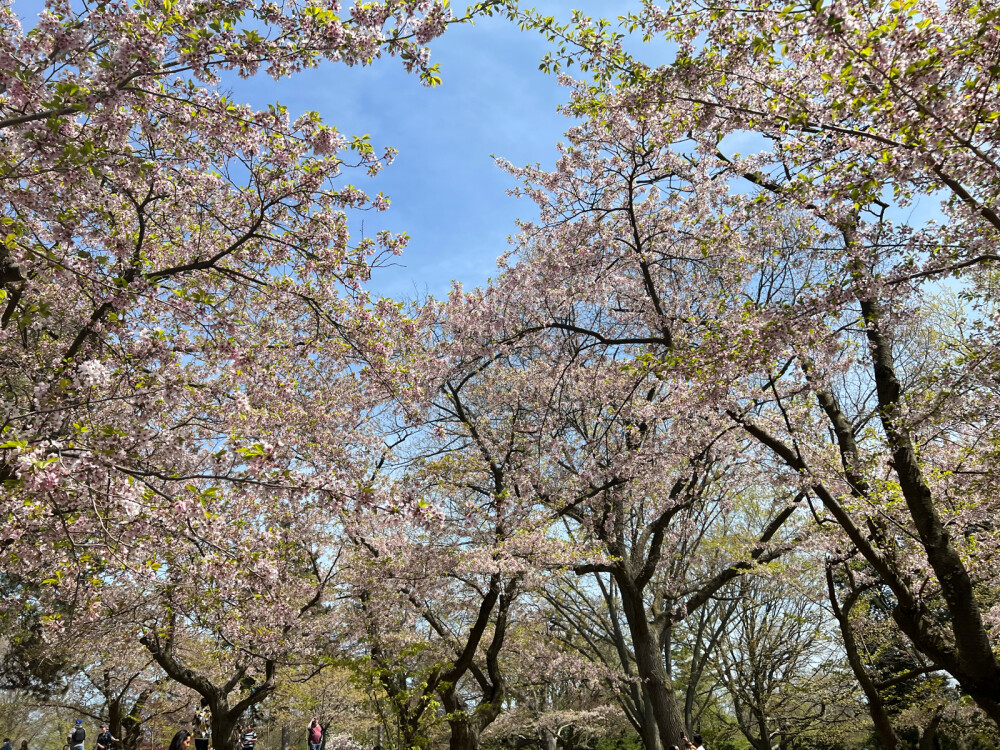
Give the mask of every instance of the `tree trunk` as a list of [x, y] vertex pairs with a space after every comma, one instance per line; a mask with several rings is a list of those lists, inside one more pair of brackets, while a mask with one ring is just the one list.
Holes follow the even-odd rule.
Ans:
[[852, 592], [843, 605], [839, 604], [831, 565], [827, 563], [826, 576], [829, 596], [835, 617], [841, 631], [847, 657], [852, 670], [867, 699], [868, 709], [872, 719], [876, 733], [883, 750], [897, 750], [899, 742], [884, 703], [876, 686], [868, 674], [861, 659], [853, 626], [850, 621], [850, 611], [858, 596]]
[[152, 694], [152, 689], [145, 689], [140, 693], [128, 714], [121, 717], [119, 730], [121, 734], [112, 731], [121, 741], [121, 750], [138, 750], [141, 741], [143, 724], [142, 713], [148, 700]]
[[143, 725], [140, 719], [134, 719], [130, 716], [123, 720], [123, 735], [120, 736], [122, 746], [122, 750], [139, 750], [142, 738], [142, 731]]
[[756, 716], [756, 720], [758, 735], [758, 740], [754, 745], [762, 750], [772, 750], [771, 739], [771, 735], [768, 718], [765, 713], [765, 702], [761, 696], [754, 694], [754, 702], [757, 704], [751, 710]]
[[150, 632], [140, 637], [140, 643], [146, 647], [152, 657], [170, 678], [193, 690], [207, 700], [211, 712], [212, 730], [211, 744], [214, 750], [233, 750], [237, 723], [246, 712], [269, 696], [276, 688], [276, 662], [271, 659], [264, 662], [264, 680], [254, 685], [247, 695], [230, 707], [228, 697], [246, 677], [247, 665], [238, 666], [226, 682], [220, 686], [204, 674], [183, 665], [174, 657], [172, 640], [168, 638], [164, 647], [156, 633]]
[[653, 710], [652, 704], [644, 689], [641, 692], [642, 722], [639, 733], [643, 743], [644, 750], [666, 750], [659, 744], [659, 737], [657, 729], [657, 724]]
[[453, 685], [441, 693], [442, 703], [447, 713], [447, 719], [450, 729], [449, 750], [479, 750], [480, 732], [473, 716], [469, 714], [466, 703], [456, 693], [457, 686]]
[[643, 682], [643, 689], [648, 698], [656, 724], [661, 748], [668, 748], [672, 745], [682, 745], [682, 736], [686, 733], [683, 720], [670, 677], [667, 673], [662, 658], [658, 640], [649, 626], [641, 593], [629, 576], [619, 573], [616, 577], [622, 597], [623, 612], [629, 627], [638, 673]]
[[212, 746], [213, 750], [234, 750], [236, 745], [236, 736], [238, 715], [234, 716], [230, 711], [224, 710], [216, 711], [213, 705], [211, 722]]
[[500, 684], [493, 685], [480, 701], [474, 710], [470, 712], [466, 703], [457, 693], [457, 686], [453, 685], [441, 693], [442, 703], [446, 711], [450, 730], [449, 750], [479, 750], [481, 734], [500, 714], [506, 690], [505, 685], [501, 680]]
[[[107, 707], [108, 713], [108, 726], [112, 736], [124, 740], [122, 724], [123, 715], [122, 698], [108, 699]], [[106, 750], [112, 750], [111, 747]]]
[[933, 716], [927, 726], [922, 733], [918, 745], [918, 750], [936, 750], [939, 745], [937, 741], [938, 729], [943, 717], [940, 708]]
[[449, 750], [479, 750], [480, 740], [480, 734], [477, 727], [474, 722], [466, 721], [453, 721], [449, 720], [450, 731], [449, 746]]
[[[642, 742], [644, 750], [661, 750], [659, 743], [655, 719], [650, 701], [642, 686], [630, 678], [617, 691], [618, 699], [629, 721], [634, 727]], [[627, 677], [632, 678], [630, 647], [620, 625], [618, 600], [614, 593], [614, 587], [605, 585], [599, 572], [595, 577], [607, 605], [611, 623], [610, 634], [624, 672]]]

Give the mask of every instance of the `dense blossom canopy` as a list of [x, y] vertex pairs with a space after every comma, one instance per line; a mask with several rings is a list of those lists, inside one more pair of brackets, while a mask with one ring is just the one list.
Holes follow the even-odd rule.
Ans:
[[[813, 736], [824, 721], [852, 724], [863, 693], [882, 747], [898, 748], [902, 717], [936, 701], [922, 744], [945, 722], [1000, 721], [997, 483], [1000, 310], [995, 299], [1000, 221], [1000, 11], [985, 2], [646, 3], [622, 25], [671, 49], [671, 62], [655, 68], [626, 53], [623, 34], [578, 14], [568, 26], [499, 1], [479, 4], [469, 15], [504, 11], [558, 44], [542, 66], [582, 65], [589, 75], [566, 83], [572, 122], [553, 169], [499, 162], [538, 215], [521, 223], [496, 277], [481, 289], [403, 304], [367, 293], [372, 271], [406, 247], [405, 234], [352, 235], [348, 218], [389, 205], [349, 184], [350, 172], [376, 175], [394, 157], [306, 112], [294, 122], [280, 105], [255, 110], [220, 93], [224, 75], [285, 77], [327, 61], [364, 66], [392, 54], [430, 86], [439, 82], [426, 47], [453, 20], [444, 1], [405, 0], [352, 4], [240, 0], [73, 3], [51, 0], [26, 30], [9, 2], [0, 5], [0, 240], [0, 562], [2, 658], [31, 678], [73, 671], [69, 658], [39, 659], [40, 644], [89, 651], [83, 673], [109, 706], [146, 705], [160, 673], [208, 701], [215, 746], [226, 746], [245, 711], [318, 678], [340, 686], [348, 670], [400, 748], [430, 748], [448, 734], [451, 750], [475, 750], [491, 737], [555, 748], [630, 725], [646, 750], [668, 748], [711, 713], [761, 749]], [[808, 699], [782, 700], [782, 684]]]
[[310, 111], [292, 122], [283, 106], [256, 109], [227, 99], [216, 86], [223, 71], [280, 78], [325, 60], [367, 65], [384, 53], [398, 56], [429, 83], [437, 81], [424, 45], [443, 31], [450, 14], [441, 3], [404, 1], [354, 6], [341, 16], [337, 4], [247, 2], [47, 3], [33, 27], [23, 28], [10, 2], [3, 5], [0, 86], [4, 194], [0, 350], [2, 400], [0, 459], [3, 571], [26, 583], [24, 596], [79, 604], [49, 626], [129, 610], [144, 601], [152, 607], [132, 624], [155, 623], [163, 594], [174, 611], [259, 655], [272, 656], [310, 641], [295, 628], [325, 582], [323, 540], [338, 509], [354, 501], [374, 503], [369, 470], [382, 445], [368, 428], [383, 397], [377, 385], [363, 386], [359, 372], [383, 373], [388, 352], [383, 318], [397, 318], [395, 304], [371, 300], [363, 287], [382, 257], [400, 253], [407, 238], [383, 232], [353, 240], [347, 225], [348, 212], [386, 209], [384, 196], [369, 197], [343, 179], [352, 169], [374, 174], [393, 159], [392, 149], [379, 155], [364, 137], [347, 138]]

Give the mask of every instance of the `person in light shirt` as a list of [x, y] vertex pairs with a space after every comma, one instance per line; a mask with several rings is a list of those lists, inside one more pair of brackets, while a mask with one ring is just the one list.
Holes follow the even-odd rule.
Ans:
[[257, 742], [257, 735], [252, 724], [249, 724], [244, 727], [244, 731], [242, 733], [240, 741], [242, 750], [253, 750]]

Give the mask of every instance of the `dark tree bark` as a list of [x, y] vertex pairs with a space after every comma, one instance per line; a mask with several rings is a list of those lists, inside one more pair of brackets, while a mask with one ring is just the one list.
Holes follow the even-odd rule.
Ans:
[[[667, 669], [663, 653], [662, 635], [668, 631], [674, 612], [664, 612], [659, 625], [653, 622], [646, 609], [647, 589], [661, 560], [664, 532], [675, 515], [697, 501], [705, 486], [706, 475], [695, 472], [688, 478], [678, 480], [670, 491], [674, 498], [688, 497], [686, 502], [680, 502], [645, 526], [636, 544], [625, 543], [624, 520], [628, 512], [620, 492], [607, 490], [609, 509], [607, 515], [617, 520], [609, 528], [603, 524], [593, 524], [601, 541], [617, 562], [605, 565], [584, 565], [575, 569], [578, 574], [609, 573], [619, 590], [641, 688], [653, 718], [659, 747], [683, 746], [682, 736], [693, 733], [693, 727], [686, 727], [681, 704], [678, 700], [671, 675]], [[780, 511], [763, 530], [749, 556], [726, 567], [691, 593], [683, 603], [685, 612], [690, 615], [712, 600], [719, 590], [755, 565], [773, 561], [789, 550], [789, 545], [770, 546], [770, 542], [794, 511], [794, 502]]]
[[502, 712], [508, 686], [507, 680], [501, 669], [500, 658], [509, 623], [510, 608], [518, 594], [518, 580], [505, 582], [498, 598], [492, 636], [485, 653], [485, 674], [474, 662], [469, 665], [468, 671], [478, 687], [478, 699], [475, 707], [470, 711], [468, 704], [459, 691], [461, 677], [454, 680], [450, 679], [457, 672], [445, 672], [440, 695], [447, 714], [451, 733], [449, 741], [450, 750], [479, 750], [482, 731], [492, 723]]
[[682, 744], [681, 738], [686, 732], [680, 707], [677, 700], [671, 678], [667, 673], [661, 654], [660, 646], [647, 618], [642, 590], [637, 587], [635, 582], [622, 576], [615, 576], [622, 593], [623, 611], [629, 626], [637, 670], [643, 682], [643, 688], [649, 700], [656, 722], [660, 747], [665, 748]]
[[[901, 602], [893, 618], [921, 650], [937, 651], [942, 664], [1000, 727], [1000, 668], [974, 590], [972, 579], [937, 510], [931, 488], [924, 477], [911, 436], [902, 419], [900, 403], [902, 389], [896, 375], [890, 341], [884, 329], [884, 313], [876, 302], [861, 295], [859, 299], [866, 323], [879, 406], [879, 413], [893, 457], [892, 466], [927, 558], [939, 581], [949, 616], [950, 643], [941, 644], [937, 628], [930, 632], [929, 614], [919, 602]], [[902, 588], [906, 581], [899, 581], [896, 587]]]
[[[1000, 723], [1000, 665], [975, 592], [973, 578], [938, 511], [932, 487], [926, 480], [916, 448], [918, 441], [903, 417], [903, 389], [892, 348], [890, 317], [876, 291], [879, 286], [870, 269], [857, 259], [857, 213], [849, 220], [832, 220], [813, 204], [804, 207], [837, 226], [843, 238], [846, 257], [855, 258], [846, 268], [853, 275], [853, 294], [860, 307], [869, 354], [868, 367], [875, 385], [876, 413], [885, 437], [885, 447], [891, 460], [885, 463], [898, 483], [917, 541], [938, 583], [944, 608], [932, 603], [919, 592], [912, 590], [905, 566], [899, 562], [896, 537], [886, 529], [884, 521], [875, 513], [855, 516], [840, 503], [836, 492], [818, 482], [811, 488], [860, 553], [892, 591], [897, 601], [892, 618], [917, 648], [938, 667], [947, 671], [999, 727]], [[861, 462], [853, 424], [831, 389], [813, 382], [816, 399], [826, 415], [840, 453], [844, 477], [854, 497], [875, 500], [861, 472]], [[806, 477], [810, 472], [792, 438], [786, 441], [757, 426], [747, 415], [729, 411], [730, 417], [792, 469]], [[786, 195], [785, 187], [748, 173], [745, 177], [771, 193]], [[811, 360], [802, 356], [801, 366], [811, 380]]]
[[859, 591], [851, 591], [843, 602], [839, 601], [835, 585], [832, 564], [828, 563], [826, 567], [826, 576], [829, 597], [834, 615], [838, 623], [844, 643], [846, 654], [853, 673], [865, 695], [876, 733], [883, 750], [896, 750], [899, 746], [899, 739], [894, 729], [885, 704], [877, 687], [863, 664], [853, 626], [850, 621], [850, 612], [858, 599]]
[[211, 716], [212, 747], [216, 750], [229, 750], [233, 747], [238, 723], [246, 711], [272, 694], [276, 688], [276, 662], [270, 659], [264, 661], [264, 679], [256, 683], [243, 698], [230, 703], [231, 696], [246, 676], [248, 667], [246, 663], [236, 665], [233, 672], [225, 683], [219, 684], [214, 682], [205, 674], [183, 665], [175, 655], [171, 636], [163, 643], [155, 632], [148, 632], [140, 640], [152, 657], [171, 679], [193, 690], [207, 700]]

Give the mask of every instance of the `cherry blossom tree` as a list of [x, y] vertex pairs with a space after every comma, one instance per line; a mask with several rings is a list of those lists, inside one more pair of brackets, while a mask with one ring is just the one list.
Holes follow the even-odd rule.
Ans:
[[202, 578], [204, 588], [191, 586], [188, 580], [152, 590], [154, 608], [138, 614], [141, 619], [139, 642], [168, 677], [206, 700], [211, 713], [212, 742], [215, 747], [229, 747], [238, 725], [251, 710], [278, 690], [280, 673], [296, 666], [315, 664], [325, 656], [319, 634], [330, 631], [332, 611], [325, 607], [334, 566], [314, 568], [314, 579], [293, 569], [276, 570], [273, 556], [252, 561], [234, 553], [227, 559], [212, 553], [187, 561], [192, 568], [206, 570], [221, 563], [227, 569]]
[[[434, 723], [437, 708], [442, 706], [450, 730], [449, 743], [451, 748], [478, 749], [481, 732], [501, 713], [507, 692], [507, 679], [501, 661], [513, 603], [519, 593], [517, 579], [483, 571], [470, 561], [460, 567], [452, 560], [445, 571], [432, 572], [425, 556], [416, 555], [413, 550], [368, 533], [365, 540], [369, 550], [380, 549], [379, 556], [390, 553], [398, 562], [391, 568], [366, 561], [365, 569], [377, 568], [385, 578], [386, 587], [376, 587], [373, 582], [355, 589], [364, 629], [359, 641], [367, 653], [360, 673], [376, 682], [388, 715], [399, 730], [401, 747], [426, 747], [430, 740], [428, 727]], [[410, 564], [424, 569], [418, 577]]]
[[364, 621], [357, 629], [404, 736], [418, 736], [419, 721], [439, 701], [449, 726], [451, 747], [462, 750], [479, 747], [483, 731], [501, 715], [510, 690], [511, 637], [534, 623], [521, 599], [536, 595], [549, 575], [564, 568], [580, 552], [551, 530], [556, 517], [539, 498], [535, 480], [539, 465], [550, 457], [539, 454], [538, 443], [549, 439], [542, 428], [548, 415], [534, 403], [538, 387], [522, 381], [514, 362], [521, 352], [491, 353], [492, 336], [477, 327], [477, 300], [470, 304], [458, 288], [446, 302], [430, 300], [416, 312], [421, 342], [406, 352], [411, 385], [402, 400], [400, 436], [384, 469], [392, 479], [383, 510], [353, 517], [348, 529], [360, 555], [354, 584]]
[[86, 717], [95, 725], [106, 724], [123, 750], [137, 750], [141, 741], [143, 725], [164, 714], [179, 710], [189, 701], [189, 695], [179, 695], [176, 689], [172, 691], [168, 681], [146, 652], [119, 632], [101, 632], [95, 628], [69, 643], [62, 643], [63, 647], [69, 649], [79, 666], [79, 672], [67, 675], [61, 693], [43, 701], [46, 708], [70, 708], [75, 715]]
[[[178, 499], [161, 510], [183, 525], [184, 493], [197, 494], [204, 478], [245, 487], [282, 487], [261, 477], [307, 467], [308, 457], [253, 438], [287, 439], [312, 422], [309, 439], [337, 444], [316, 422], [304, 390], [346, 367], [343, 350], [364, 351], [355, 361], [372, 361], [378, 352], [377, 315], [395, 306], [371, 307], [361, 287], [381, 253], [399, 252], [404, 240], [384, 233], [351, 245], [345, 211], [386, 204], [336, 180], [351, 165], [376, 173], [385, 162], [363, 138], [348, 141], [310, 112], [292, 124], [280, 106], [258, 112], [228, 100], [214, 88], [222, 70], [251, 76], [262, 64], [276, 79], [325, 60], [365, 65], [384, 52], [401, 55], [407, 66], [431, 75], [424, 44], [443, 31], [449, 16], [441, 5], [407, 2], [354, 8], [345, 18], [319, 6], [243, 4], [207, 9], [197, 4], [73, 9], [57, 2], [46, 7], [33, 30], [24, 33], [10, 5], [5, 7], [3, 99], [8, 203], [4, 252], [4, 478], [8, 483], [4, 550], [11, 568], [40, 564], [56, 572], [58, 554], [39, 564], [30, 545], [45, 543], [43, 525], [62, 518], [56, 538], [79, 546], [89, 536], [128, 542], [110, 527], [154, 512], [154, 498]], [[325, 396], [340, 401], [357, 399], [357, 385], [338, 380]], [[264, 416], [280, 402], [291, 419], [284, 424]], [[357, 427], [356, 415], [339, 422]]]
[[[551, 67], [573, 56], [595, 74], [591, 82], [575, 83], [569, 111], [583, 116], [554, 172], [514, 168], [540, 207], [541, 220], [528, 225], [511, 262], [535, 310], [534, 328], [575, 332], [584, 347], [644, 346], [650, 371], [699, 383], [718, 413], [771, 454], [787, 487], [806, 491], [818, 519], [837, 523], [845, 536], [830, 551], [854, 546], [894, 594], [894, 619], [915, 644], [998, 722], [995, 568], [991, 549], [995, 444], [996, 307], [992, 304], [996, 173], [993, 154], [995, 44], [990, 12], [973, 5], [932, 3], [792, 5], [763, 2], [694, 9], [687, 5], [647, 6], [625, 26], [676, 44], [676, 59], [656, 69], [625, 54], [621, 36], [606, 24], [579, 17], [567, 28], [530, 14], [527, 19], [564, 45], [548, 60]], [[956, 286], [966, 301], [952, 337], [940, 336], [916, 358], [905, 334], [945, 282]], [[896, 217], [916, 203], [939, 206], [946, 221], [914, 223]], [[748, 157], [735, 152], [740, 138], [758, 149]], [[586, 322], [572, 319], [570, 311], [589, 305]]]
[[[325, 397], [305, 395], [365, 362], [377, 370], [384, 354], [379, 318], [397, 308], [370, 300], [362, 287], [381, 257], [401, 251], [406, 237], [382, 233], [352, 241], [345, 221], [348, 211], [386, 208], [384, 196], [369, 197], [340, 178], [351, 167], [374, 175], [393, 157], [391, 149], [380, 156], [363, 136], [349, 140], [310, 111], [292, 122], [280, 105], [257, 110], [224, 97], [218, 86], [220, 74], [285, 76], [325, 61], [367, 65], [383, 54], [395, 55], [432, 85], [438, 79], [425, 47], [452, 18], [441, 2], [394, 1], [356, 6], [339, 16], [337, 6], [261, 3], [86, 4], [48, 3], [27, 32], [8, 3], [1, 12], [0, 128], [4, 133], [1, 365], [3, 372], [2, 461], [5, 570], [92, 589], [106, 557], [98, 548], [131, 545], [136, 524], [181, 526], [202, 511], [183, 499], [217, 483], [245, 488], [299, 487], [327, 493], [340, 481], [330, 469], [346, 456], [325, 455], [326, 469], [310, 463], [308, 445], [337, 444], [335, 424], [353, 427], [370, 401], [358, 400], [356, 413], [317, 421]], [[353, 402], [336, 383], [326, 397]]]
[[[642, 359], [642, 344], [620, 339], [605, 348], [581, 342], [576, 333], [606, 311], [570, 301], [554, 326], [536, 325], [535, 320], [559, 302], [536, 295], [535, 281], [558, 296], [552, 277], [538, 278], [532, 266], [541, 252], [503, 274], [491, 288], [466, 295], [457, 290], [443, 307], [459, 356], [466, 358], [460, 389], [480, 393], [474, 409], [465, 404], [458, 414], [477, 434], [494, 436], [496, 428], [517, 417], [517, 432], [491, 438], [507, 458], [516, 457], [518, 470], [513, 476], [514, 500], [533, 502], [565, 526], [562, 532], [579, 547], [572, 568], [578, 575], [604, 575], [623, 616], [615, 635], [602, 634], [620, 651], [634, 654], [622, 660], [623, 678], [634, 677], [643, 697], [634, 702], [631, 716], [648, 747], [676, 745], [686, 728], [663, 651], [669, 649], [671, 627], [709, 601], [720, 588], [744, 571], [778, 556], [789, 547], [778, 533], [796, 507], [780, 495], [772, 516], [744, 537], [729, 539], [731, 555], [700, 579], [686, 576], [699, 554], [698, 541], [706, 526], [731, 512], [737, 485], [735, 455], [741, 448], [730, 427], [697, 407], [698, 384], [649, 372]], [[460, 397], [457, 386], [449, 393], [453, 401]]]
[[548, 684], [522, 697], [512, 710], [505, 713], [488, 731], [491, 738], [499, 739], [505, 746], [517, 748], [536, 746], [545, 750], [556, 750], [560, 748], [591, 748], [596, 744], [593, 740], [614, 735], [616, 728], [620, 734], [624, 721], [614, 707], [575, 685], [570, 685], [570, 691], [560, 691], [558, 685]]
[[[397, 492], [395, 505], [375, 514], [365, 513], [347, 527], [358, 548], [350, 577], [357, 606], [359, 644], [366, 652], [367, 673], [377, 682], [406, 747], [423, 747], [430, 741], [426, 730], [439, 706], [444, 709], [452, 750], [476, 750], [483, 731], [501, 714], [508, 694], [509, 679], [505, 665], [510, 630], [517, 626], [516, 603], [546, 560], [532, 557], [535, 552], [549, 553], [539, 542], [534, 522], [546, 523], [530, 507], [513, 500], [505, 479], [509, 466], [502, 456], [487, 464], [491, 449], [468, 415], [469, 406], [458, 392], [451, 394], [452, 431], [439, 455], [417, 459]], [[465, 447], [447, 446], [464, 431]]]
[[367, 196], [344, 179], [351, 170], [374, 175], [392, 160], [393, 150], [378, 153], [365, 137], [346, 138], [311, 111], [294, 120], [278, 105], [258, 110], [232, 100], [220, 90], [220, 76], [265, 73], [278, 80], [325, 61], [364, 66], [392, 54], [432, 86], [438, 79], [426, 46], [453, 20], [444, 3], [409, 0], [356, 4], [341, 11], [338, 3], [196, 2], [75, 4], [47, 2], [33, 27], [24, 31], [10, 3], [0, 11], [0, 128], [3, 132], [3, 242], [0, 248], [0, 481], [0, 552], [4, 573], [33, 584], [17, 601], [39, 608], [49, 641], [80, 634], [95, 621], [114, 619], [174, 681], [209, 699], [215, 746], [226, 748], [239, 715], [274, 692], [279, 671], [323, 657], [337, 567], [337, 513], [376, 502], [370, 475], [384, 448], [375, 424], [386, 395], [387, 328], [407, 329], [395, 303], [370, 298], [364, 287], [374, 267], [403, 249], [407, 237], [383, 232], [351, 238], [347, 214], [388, 207], [384, 195]]
[[[775, 485], [773, 515], [734, 548], [734, 555], [698, 584], [678, 576], [652, 593], [651, 581], [675, 561], [696, 558], [698, 517], [726, 515], [735, 495], [732, 479], [740, 463], [739, 454], [753, 447], [713, 405], [717, 385], [657, 366], [654, 347], [671, 330], [633, 332], [631, 316], [654, 321], [640, 311], [647, 298], [670, 299], [690, 312], [675, 332], [697, 336], [702, 305], [712, 305], [703, 292], [684, 289], [684, 272], [705, 273], [707, 283], [722, 284], [706, 266], [667, 254], [663, 269], [655, 266], [654, 248], [622, 258], [634, 231], [657, 239], [665, 231], [655, 218], [655, 206], [635, 206], [629, 185], [651, 186], [663, 167], [646, 158], [627, 123], [609, 133], [596, 123], [578, 134], [580, 142], [592, 137], [592, 149], [567, 150], [554, 174], [514, 170], [532, 182], [528, 189], [543, 208], [542, 225], [525, 224], [517, 249], [501, 262], [503, 272], [489, 288], [466, 295], [457, 290], [444, 308], [458, 348], [454, 354], [470, 361], [462, 386], [482, 389], [484, 396], [469, 421], [484, 432], [510, 414], [523, 414], [517, 435], [506, 441], [504, 456], [519, 456], [521, 468], [514, 481], [517, 498], [529, 498], [566, 524], [570, 537], [583, 546], [573, 569], [582, 575], [608, 573], [619, 593], [637, 672], [656, 725], [643, 722], [648, 746], [678, 744], [686, 728], [663, 657], [663, 634], [741, 572], [779, 556], [789, 541], [777, 534], [802, 498], [795, 489]], [[775, 464], [758, 450], [761, 468]], [[758, 477], [766, 488], [772, 483], [761, 471]]]

